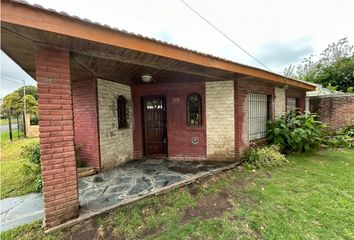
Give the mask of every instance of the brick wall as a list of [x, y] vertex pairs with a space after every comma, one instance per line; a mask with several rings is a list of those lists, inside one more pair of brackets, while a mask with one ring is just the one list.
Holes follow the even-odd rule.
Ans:
[[[206, 143], [205, 100], [205, 87], [204, 83], [172, 83], [170, 84], [151, 84], [135, 85], [132, 87], [132, 91], [134, 106], [134, 158], [141, 158], [143, 155], [143, 144], [141, 104], [141, 96], [166, 96], [167, 120], [168, 157], [170, 160], [191, 160], [195, 159], [200, 160], [206, 159]], [[192, 93], [199, 93], [202, 98], [202, 110], [203, 108], [202, 122], [203, 122], [201, 127], [187, 127], [186, 104], [186, 97]], [[193, 145], [191, 141], [192, 137], [199, 137], [199, 143]]]
[[275, 92], [274, 101], [274, 116], [277, 117], [284, 115], [286, 111], [286, 98], [285, 89], [277, 86], [274, 86], [274, 94]]
[[219, 81], [217, 82], [206, 82], [205, 86], [206, 98], [207, 141], [207, 156], [208, 160], [235, 160], [235, 134], [234, 125], [235, 121], [234, 114], [234, 81]]
[[[104, 170], [118, 166], [129, 160], [133, 159], [133, 108], [131, 94], [131, 87], [127, 85], [101, 79], [97, 80], [98, 99], [99, 121], [100, 144], [101, 150], [101, 169]], [[128, 128], [118, 129], [117, 100], [120, 95], [125, 97], [127, 105], [127, 116]]]
[[[270, 84], [263, 83], [251, 78], [247, 78], [249, 79], [235, 81], [235, 114], [236, 118], [235, 125], [235, 139], [236, 159], [239, 159], [242, 155], [243, 151], [249, 146], [248, 136], [248, 93], [254, 93], [259, 94], [270, 95], [274, 97], [274, 85]], [[272, 107], [274, 110], [274, 103]]]
[[40, 146], [43, 186], [44, 212], [45, 218], [44, 222], [46, 226], [51, 227], [71, 219], [77, 217], [79, 208], [78, 201], [77, 178], [74, 145], [74, 129], [72, 99], [70, 72], [70, 56], [68, 51], [62, 51], [45, 48], [41, 48], [37, 50], [35, 58], [36, 70], [36, 76], [38, 91], [39, 117]]
[[341, 95], [333, 95], [310, 97], [310, 111], [318, 114], [321, 121], [326, 123], [333, 129], [337, 129], [345, 126], [354, 124], [354, 94], [345, 94]]
[[98, 171], [100, 171], [100, 157], [99, 138], [98, 127], [97, 104], [97, 96], [96, 79], [94, 78], [87, 79], [73, 80], [72, 83], [73, 105], [74, 111], [75, 139], [75, 143], [76, 147], [80, 146], [79, 156], [81, 160], [85, 161], [90, 166], [94, 167]]

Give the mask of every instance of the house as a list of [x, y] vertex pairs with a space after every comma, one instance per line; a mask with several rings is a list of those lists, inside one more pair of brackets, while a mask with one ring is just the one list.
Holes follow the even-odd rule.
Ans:
[[285, 112], [287, 102], [304, 110], [306, 91], [316, 89], [313, 85], [256, 68], [240, 64], [180, 47], [105, 26], [34, 5], [21, 1], [2, 1], [1, 26], [2, 50], [38, 82], [39, 124], [46, 226], [51, 227], [77, 217], [79, 208], [74, 144], [83, 146], [79, 155], [98, 171], [103, 171], [118, 166], [131, 159], [154, 158], [165, 158], [178, 161], [189, 160], [208, 161], [238, 161], [243, 150], [253, 141], [262, 141], [265, 137], [265, 124], [267, 120]]

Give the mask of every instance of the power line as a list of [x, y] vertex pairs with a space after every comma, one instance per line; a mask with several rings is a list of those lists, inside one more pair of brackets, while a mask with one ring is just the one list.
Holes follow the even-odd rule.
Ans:
[[240, 49], [257, 62], [267, 69], [267, 70], [271, 71], [273, 71], [269, 68], [263, 63], [246, 50], [241, 46], [238, 44], [228, 36], [211, 22], [200, 14], [199, 12], [194, 9], [183, 0], [180, 0], [184, 5], [192, 11], [206, 22], [213, 28], [227, 39], [236, 46]]
[[[26, 82], [24, 81], [26, 80], [11, 77], [6, 75], [1, 74], [1, 78], [5, 78], [7, 80], [17, 83], [21, 85], [23, 85], [23, 82]], [[17, 81], [15, 80], [19, 80], [22, 81], [22, 83], [20, 83]]]

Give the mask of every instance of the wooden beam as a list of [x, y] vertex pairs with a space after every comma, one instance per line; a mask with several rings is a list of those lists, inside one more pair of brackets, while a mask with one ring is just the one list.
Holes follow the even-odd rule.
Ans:
[[173, 46], [124, 32], [115, 30], [102, 26], [77, 19], [24, 4], [6, 1], [2, 1], [1, 22], [19, 25], [78, 38], [85, 39], [91, 41], [151, 54], [159, 56], [199, 65], [252, 76], [261, 78], [279, 83], [314, 91], [315, 87], [313, 85], [291, 79], [263, 70], [252, 67], [225, 61], [217, 58], [194, 52], [181, 48]]

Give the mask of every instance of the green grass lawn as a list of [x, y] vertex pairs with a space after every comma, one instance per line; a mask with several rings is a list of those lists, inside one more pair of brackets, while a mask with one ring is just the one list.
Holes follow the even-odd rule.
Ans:
[[17, 196], [29, 193], [35, 191], [34, 181], [28, 176], [23, 173], [23, 164], [27, 161], [21, 156], [22, 147], [36, 141], [38, 142], [38, 138], [32, 138], [27, 139], [22, 139], [10, 142], [1, 143], [1, 151], [0, 172], [1, 194], [0, 199]]
[[6, 118], [4, 119], [0, 119], [0, 125], [8, 125], [8, 119]]
[[354, 239], [354, 150], [345, 150], [337, 149], [322, 151], [312, 154], [295, 154], [288, 157], [292, 164], [275, 169], [248, 171], [237, 169], [222, 173], [216, 176], [206, 178], [190, 186], [178, 189], [161, 196], [154, 196], [115, 210], [107, 214], [65, 230], [45, 235], [39, 222], [21, 227], [1, 234], [1, 239], [68, 239], [80, 236], [83, 239], [91, 239], [95, 236], [99, 239], [287, 239]]
[[[4, 119], [0, 119], [0, 125], [8, 125], [8, 119], [6, 118]], [[12, 123], [16, 123], [16, 118], [13, 118], [11, 119]]]
[[[20, 139], [24, 137], [24, 135], [23, 131], [19, 131], [18, 133], [17, 129], [13, 130], [12, 131], [12, 135], [13, 141], [19, 140]], [[1, 132], [1, 143], [2, 145], [7, 143], [10, 142], [10, 135], [8, 131], [6, 132]]]

